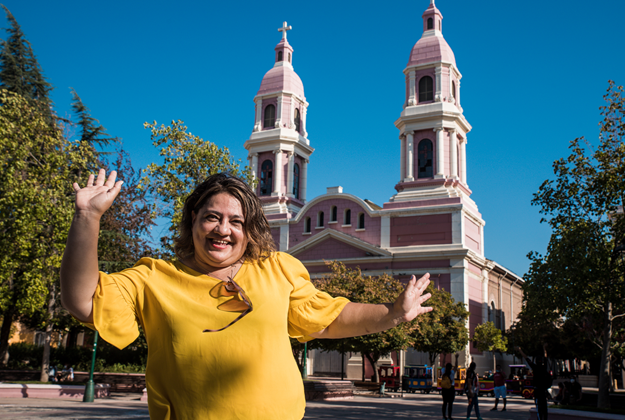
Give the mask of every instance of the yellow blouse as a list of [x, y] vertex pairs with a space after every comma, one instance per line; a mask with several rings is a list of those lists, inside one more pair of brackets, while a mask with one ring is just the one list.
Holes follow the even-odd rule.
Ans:
[[137, 338], [139, 324], [143, 327], [148, 344], [148, 361], [146, 374], [150, 419], [226, 420], [231, 419], [260, 420], [298, 420], [303, 417], [305, 406], [303, 383], [291, 350], [289, 336], [305, 341], [311, 339], [310, 334], [322, 330], [336, 318], [348, 302], [346, 298], [334, 298], [315, 289], [304, 266], [290, 255], [278, 252], [263, 261], [244, 263], [234, 279], [247, 294], [254, 310], [224, 331], [202, 333], [206, 329], [220, 329], [235, 319], [240, 313], [220, 310], [217, 306], [234, 297], [218, 297], [220, 280], [199, 273], [180, 263], [144, 258], [132, 268], [110, 275], [101, 272], [94, 298], [94, 325], [103, 339], [119, 348], [124, 348]]

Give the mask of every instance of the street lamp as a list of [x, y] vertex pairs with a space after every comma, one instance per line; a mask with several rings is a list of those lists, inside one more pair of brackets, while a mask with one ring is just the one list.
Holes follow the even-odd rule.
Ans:
[[98, 335], [98, 331], [95, 331], [93, 348], [92, 349], [92, 361], [90, 374], [89, 379], [85, 387], [85, 390], [83, 398], [83, 402], [94, 402], [94, 386], [93, 377], [95, 365], [96, 352], [97, 346]]

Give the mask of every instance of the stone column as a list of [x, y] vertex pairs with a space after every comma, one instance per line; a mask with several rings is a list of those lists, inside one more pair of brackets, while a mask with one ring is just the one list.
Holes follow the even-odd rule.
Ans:
[[307, 137], [306, 124], [307, 117], [306, 119], [307, 111], [307, 107], [303, 104], [301, 108], [301, 117], [302, 131], [302, 135], [303, 137]]
[[412, 69], [409, 73], [409, 93], [408, 106], [413, 106], [416, 104], [415, 97], [415, 87], [416, 71]]
[[400, 141], [400, 182], [402, 182], [406, 176], [406, 143], [405, 136], [401, 135], [399, 136]]
[[[294, 115], [295, 113], [295, 101], [293, 97], [290, 97], [289, 118], [289, 128], [294, 129], [295, 127]], [[301, 121], [301, 116], [300, 119]]]
[[406, 178], [403, 180], [406, 182], [414, 180], [414, 136], [412, 131], [410, 131], [405, 133], [406, 137]]
[[464, 185], [468, 185], [467, 179], [466, 162], [466, 146], [467, 140], [466, 138], [462, 140], [461, 145], [460, 155], [461, 169], [461, 180], [466, 184]]
[[304, 202], [306, 201], [306, 197], [307, 175], [307, 168], [309, 161], [308, 159], [302, 159], [302, 165], [300, 177], [300, 201]]
[[282, 109], [283, 97], [279, 96], [277, 99], [276, 119], [275, 124], [275, 128], [281, 128], [282, 124]]
[[255, 180], [258, 176], [258, 153], [252, 153], [251, 156], [251, 165], [252, 173]]
[[435, 128], [434, 130], [436, 133], [436, 157], [437, 165], [435, 178], [444, 178], [444, 152], [443, 154], [444, 147], [443, 140], [444, 128]]
[[451, 128], [449, 133], [450, 137], [450, 142], [451, 154], [450, 159], [451, 169], [450, 173], [451, 177], [457, 179], [458, 177], [458, 156], [457, 143], [458, 143], [457, 139], [456, 128]]
[[274, 150], [275, 157], [274, 180], [274, 189], [271, 195], [274, 196], [281, 196], [282, 176], [283, 169], [282, 160], [282, 151], [279, 149]]
[[255, 100], [256, 106], [256, 110], [255, 123], [253, 131], [257, 132], [261, 130], [261, 125], [262, 105], [262, 98], [261, 100], [260, 98]]
[[294, 163], [294, 154], [291, 150], [287, 152], [288, 160], [288, 166], [287, 172], [288, 170], [287, 179], [287, 192], [286, 196], [289, 197], [294, 197], [293, 193]]
[[435, 95], [435, 102], [441, 102], [442, 93], [442, 66], [439, 66], [435, 68], [435, 84], [436, 88]]

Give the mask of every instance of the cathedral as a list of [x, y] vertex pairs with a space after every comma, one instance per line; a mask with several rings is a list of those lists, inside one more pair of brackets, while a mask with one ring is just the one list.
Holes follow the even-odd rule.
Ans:
[[[306, 197], [308, 164], [314, 165], [313, 150], [306, 128], [308, 103], [304, 93], [304, 86], [293, 65], [293, 48], [287, 40], [287, 31], [292, 28], [285, 23], [279, 30], [283, 36], [274, 49], [274, 66], [264, 75], [255, 98], [255, 123], [249, 139], [245, 143], [251, 168], [258, 180], [257, 193], [262, 202], [277, 248], [300, 259], [314, 278], [328, 272], [325, 260], [339, 260], [349, 267], [359, 267], [371, 276], [387, 273], [404, 282], [414, 274], [417, 278], [429, 271], [435, 287], [449, 291], [456, 301], [464, 302], [470, 313], [468, 324], [471, 337], [476, 326], [490, 320], [503, 331], [516, 320], [522, 304], [522, 278], [486, 257], [484, 251], [484, 220], [471, 196], [467, 175], [468, 135], [472, 127], [464, 116], [461, 104], [461, 75], [452, 50], [443, 37], [442, 15], [432, 0], [422, 16], [423, 32], [410, 52], [407, 64], [403, 71], [405, 79], [405, 99], [402, 111], [394, 123], [399, 132], [396, 193], [387, 202], [380, 205], [343, 192], [340, 186], [327, 188], [326, 195]], [[342, 367], [340, 356], [312, 351], [309, 355], [308, 374], [340, 372], [345, 368], [348, 379], [360, 379], [362, 362], [359, 355], [351, 355]], [[460, 364], [475, 361], [480, 372], [492, 369], [492, 354], [480, 352], [470, 343], [460, 357]], [[427, 356], [410, 349], [401, 356], [391, 355], [395, 363], [427, 364]], [[512, 357], [496, 355], [504, 367], [513, 361]]]

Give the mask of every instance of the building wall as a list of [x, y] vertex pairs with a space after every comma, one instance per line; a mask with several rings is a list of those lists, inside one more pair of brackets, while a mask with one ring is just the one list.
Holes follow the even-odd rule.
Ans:
[[446, 244], [452, 243], [452, 219], [451, 214], [436, 214], [433, 215], [398, 217], [391, 218], [391, 231], [390, 246], [395, 247], [417, 245]]

